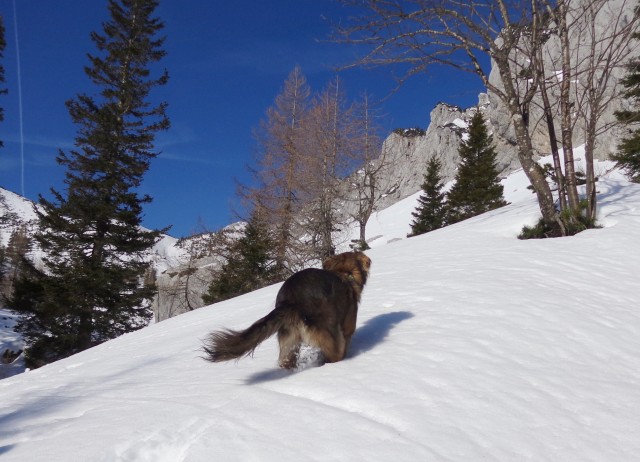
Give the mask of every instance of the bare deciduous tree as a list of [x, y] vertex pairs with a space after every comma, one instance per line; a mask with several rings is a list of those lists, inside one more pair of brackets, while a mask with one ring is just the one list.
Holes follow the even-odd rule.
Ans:
[[306, 171], [305, 180], [308, 202], [303, 213], [306, 217], [304, 231], [309, 236], [313, 252], [318, 259], [323, 260], [335, 253], [334, 233], [338, 230], [336, 207], [338, 196], [338, 184], [344, 173], [346, 157], [345, 150], [347, 133], [348, 111], [341, 81], [337, 76], [325, 90], [314, 98], [304, 128], [306, 145], [305, 154]]
[[[594, 162], [594, 155], [597, 139], [615, 125], [618, 121], [612, 117], [611, 108], [614, 101], [620, 98], [624, 90], [621, 83], [632, 47], [637, 46], [632, 38], [640, 22], [640, 16], [631, 13], [636, 3], [629, 0], [591, 0], [586, 6], [577, 4], [576, 8], [582, 8], [583, 21], [574, 28], [573, 42], [579, 44], [574, 65], [574, 93], [576, 120], [583, 125], [586, 163], [586, 215], [594, 221], [596, 217], [596, 196]], [[598, 28], [596, 24], [606, 24], [605, 28]]]
[[253, 187], [240, 187], [240, 195], [249, 203], [248, 208], [252, 210], [258, 209], [262, 210], [261, 215], [267, 217], [269, 225], [275, 230], [276, 262], [281, 272], [294, 271], [298, 265], [298, 253], [294, 251], [294, 234], [296, 227], [296, 217], [301, 205], [304, 167], [303, 158], [303, 120], [308, 110], [310, 90], [300, 68], [296, 67], [289, 75], [280, 94], [276, 97], [274, 105], [269, 108], [256, 133], [258, 144], [258, 153], [257, 166], [252, 169], [257, 185]]
[[347, 179], [351, 194], [347, 194], [348, 200], [355, 202], [351, 216], [359, 228], [359, 238], [356, 244], [357, 250], [364, 250], [368, 247], [366, 239], [366, 225], [374, 210], [382, 194], [380, 183], [389, 166], [387, 159], [386, 152], [382, 147], [374, 106], [371, 104], [369, 95], [365, 93], [354, 107], [351, 127], [350, 145], [349, 150], [355, 164], [360, 167]]

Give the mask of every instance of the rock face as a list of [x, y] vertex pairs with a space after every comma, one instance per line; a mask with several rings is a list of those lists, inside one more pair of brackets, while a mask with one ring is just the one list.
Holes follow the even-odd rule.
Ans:
[[483, 93], [479, 95], [478, 106], [465, 109], [440, 102], [431, 112], [430, 117], [431, 121], [426, 131], [421, 134], [415, 130], [397, 131], [391, 134], [384, 142], [380, 161], [388, 163], [383, 182], [384, 197], [378, 202], [378, 208], [383, 209], [421, 189], [428, 160], [433, 157], [437, 157], [441, 160], [443, 178], [448, 181], [453, 179], [460, 160], [458, 152], [461, 143], [468, 133], [468, 123], [477, 110], [482, 112], [489, 127], [493, 134], [498, 154], [498, 169], [505, 174], [519, 168], [513, 141], [496, 133], [490, 121], [495, 118], [488, 95]]
[[[561, 48], [557, 35], [551, 34], [545, 43], [543, 56], [548, 93], [553, 108], [559, 108], [559, 83], [568, 78], [570, 82], [570, 103], [574, 112], [572, 116], [575, 121], [573, 136], [574, 147], [583, 144], [585, 139], [584, 118], [581, 112], [590, 110], [586, 97], [589, 90], [589, 72], [595, 67], [594, 82], [602, 78], [604, 74], [598, 70], [605, 67], [611, 78], [590, 86], [596, 93], [601, 92], [601, 113], [597, 122], [597, 136], [594, 158], [602, 160], [609, 158], [614, 152], [624, 129], [615, 126], [615, 112], [629, 107], [629, 101], [621, 97], [622, 87], [619, 83], [627, 71], [624, 65], [629, 57], [637, 56], [639, 50], [637, 40], [625, 47], [619, 47], [619, 39], [615, 37], [633, 18], [637, 2], [628, 0], [608, 0], [597, 5], [593, 12], [588, 11], [591, 0], [576, 0], [570, 3], [568, 14], [570, 27], [571, 59], [571, 75], [562, 75]], [[530, 129], [535, 150], [545, 155], [550, 152], [548, 132], [543, 118], [541, 97], [536, 96], [530, 105]], [[506, 110], [498, 97], [490, 93], [490, 122], [496, 136], [509, 142], [516, 139]], [[502, 88], [497, 69], [493, 66], [489, 78], [490, 84]], [[526, 57], [514, 57], [515, 65], [523, 69], [528, 67]], [[560, 115], [555, 113], [557, 138], [561, 138]], [[528, 82], [524, 79], [517, 83], [523, 91]], [[593, 35], [590, 29], [593, 25]]]

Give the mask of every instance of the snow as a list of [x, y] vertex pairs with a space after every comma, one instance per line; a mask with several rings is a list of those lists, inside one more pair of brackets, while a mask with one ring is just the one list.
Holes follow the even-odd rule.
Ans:
[[0, 344], [0, 355], [7, 353], [11, 355], [8, 359], [3, 357], [0, 363], [0, 379], [2, 379], [24, 372], [25, 368], [24, 359], [24, 354], [22, 353], [15, 359], [13, 355], [23, 351], [23, 341], [21, 335], [15, 332], [14, 328], [18, 320], [18, 315], [9, 310], [0, 307], [0, 338], [2, 341]]
[[468, 127], [468, 123], [465, 121], [459, 118], [457, 118], [453, 120], [452, 123], [458, 127], [463, 129], [467, 129]]
[[533, 224], [539, 215], [533, 194], [527, 190], [520, 171], [504, 181], [508, 206], [423, 236], [406, 239], [415, 195], [372, 217], [368, 235], [380, 237], [371, 242], [372, 273], [361, 302], [357, 329], [347, 360], [294, 372], [277, 370], [277, 343], [273, 337], [258, 348], [253, 358], [214, 365], [201, 360], [201, 341], [212, 329], [245, 327], [271, 310], [279, 285], [274, 286], [158, 323], [45, 367], [0, 381], [0, 458], [2, 462], [73, 461], [362, 461], [637, 461], [640, 450], [640, 315], [638, 311], [637, 270], [640, 266], [640, 185], [630, 184], [617, 172], [603, 174], [598, 185], [601, 228], [563, 239], [520, 241], [514, 238], [524, 224]]
[[[18, 217], [20, 222], [26, 224], [36, 220], [37, 216], [35, 212], [33, 202], [11, 191], [0, 188], [0, 202], [3, 206], [0, 209], [0, 218], [5, 218], [6, 215], [14, 214]], [[0, 227], [0, 245], [6, 246], [10, 239], [13, 229], [10, 222], [9, 224]]]

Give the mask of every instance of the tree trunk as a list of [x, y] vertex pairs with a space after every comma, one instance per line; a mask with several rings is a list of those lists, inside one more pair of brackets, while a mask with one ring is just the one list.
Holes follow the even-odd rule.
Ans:
[[561, 211], [567, 209], [567, 201], [564, 174], [562, 169], [562, 165], [559, 154], [558, 142], [551, 105], [548, 94], [545, 75], [544, 61], [542, 55], [542, 47], [539, 47], [537, 55], [537, 71], [539, 83], [539, 89], [543, 105], [543, 111], [547, 127], [550, 145], [553, 161], [553, 165], [558, 191], [558, 198], [559, 206]]
[[566, 232], [555, 207], [553, 195], [542, 169], [533, 158], [534, 152], [529, 132], [519, 108], [517, 92], [513, 84], [512, 74], [507, 57], [494, 56], [494, 60], [499, 71], [502, 81], [506, 98], [507, 107], [510, 112], [517, 142], [517, 154], [522, 167], [534, 190], [537, 197], [543, 221], [551, 229], [559, 228], [559, 232], [564, 236]]
[[578, 213], [579, 209], [579, 198], [577, 186], [572, 137], [573, 132], [572, 115], [573, 105], [570, 97], [571, 75], [571, 55], [568, 26], [567, 23], [567, 7], [566, 2], [562, 0], [558, 2], [558, 12], [557, 16], [562, 58], [562, 72], [560, 86], [561, 128], [562, 132], [562, 142], [565, 161], [565, 170], [566, 188], [569, 206], [570, 210], [574, 213]]

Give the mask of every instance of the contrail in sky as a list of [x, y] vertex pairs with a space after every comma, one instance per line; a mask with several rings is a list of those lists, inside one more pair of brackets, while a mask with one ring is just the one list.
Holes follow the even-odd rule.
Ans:
[[25, 197], [25, 185], [24, 162], [24, 145], [23, 122], [22, 92], [21, 83], [21, 75], [20, 56], [18, 34], [17, 13], [15, 0], [13, 0], [13, 11], [14, 27], [17, 63], [17, 75], [18, 93], [19, 115], [20, 144], [21, 162], [21, 195]]

